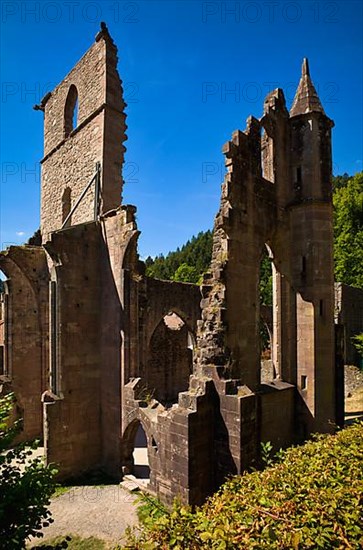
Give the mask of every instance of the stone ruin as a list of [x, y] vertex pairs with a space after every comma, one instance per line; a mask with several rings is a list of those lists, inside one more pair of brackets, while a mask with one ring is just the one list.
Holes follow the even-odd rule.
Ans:
[[[44, 152], [41, 188], [41, 245], [12, 246], [0, 254], [0, 268], [7, 276], [2, 322], [4, 353], [2, 392], [14, 391], [24, 424], [21, 436], [24, 440], [43, 435], [46, 461], [59, 464], [61, 479], [73, 478], [100, 469], [116, 480], [135, 471], [135, 436], [142, 425], [146, 438], [151, 490], [167, 503], [177, 496], [183, 501], [197, 505], [220, 486], [226, 476], [260, 464], [261, 443], [270, 441], [275, 449], [302, 441], [313, 432], [331, 432], [342, 420], [342, 367], [335, 359], [333, 258], [331, 121], [326, 115], [310, 77], [307, 59], [303, 64], [301, 78], [291, 110], [287, 110], [282, 89], [276, 89], [266, 97], [262, 118], [249, 117], [245, 131], [236, 130], [223, 148], [227, 172], [222, 187], [220, 207], [214, 222], [212, 263], [200, 286], [148, 278], [137, 251], [138, 230], [135, 218], [136, 207], [121, 203], [123, 161], [127, 127], [122, 85], [117, 70], [117, 49], [104, 23], [93, 44], [65, 79], [34, 108], [44, 113]], [[273, 265], [272, 352], [274, 376], [261, 382], [259, 271], [263, 251], [267, 247]]]

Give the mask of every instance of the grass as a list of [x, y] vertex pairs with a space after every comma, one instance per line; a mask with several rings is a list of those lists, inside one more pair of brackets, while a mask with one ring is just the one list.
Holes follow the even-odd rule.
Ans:
[[[70, 535], [66, 536], [60, 536], [46, 541], [32, 548], [36, 549], [50, 550], [54, 548], [62, 548], [62, 543], [64, 543], [63, 548], [67, 548], [69, 550], [106, 550], [110, 548], [109, 544], [102, 540], [94, 537], [82, 538], [78, 536], [74, 535]], [[68, 546], [64, 546], [66, 542]]]
[[64, 494], [70, 490], [73, 487], [69, 486], [58, 485], [55, 489], [54, 493], [53, 493], [51, 498], [56, 498]]

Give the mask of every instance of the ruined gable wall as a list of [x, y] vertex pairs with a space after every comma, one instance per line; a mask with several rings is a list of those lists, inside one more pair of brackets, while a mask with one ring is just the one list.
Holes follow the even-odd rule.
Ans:
[[[121, 82], [117, 72], [117, 51], [107, 31], [100, 32], [93, 45], [65, 78], [55, 89], [42, 107], [44, 111], [44, 158], [42, 162], [42, 189], [41, 222], [43, 242], [48, 240], [50, 231], [62, 228], [62, 196], [65, 189], [70, 188], [72, 206], [95, 173], [95, 165], [97, 161], [101, 162], [102, 198], [101, 213], [118, 207], [121, 202], [121, 192], [122, 182], [121, 171], [124, 149], [122, 143], [126, 138], [125, 133], [126, 127]], [[76, 126], [67, 137], [65, 133], [65, 112], [67, 97], [71, 86], [75, 86], [78, 93], [78, 118]], [[72, 218], [72, 225], [94, 219], [94, 186], [92, 186]]]
[[[71, 188], [72, 205], [91, 179], [95, 172], [95, 162], [101, 160], [103, 140], [102, 132], [104, 116], [102, 112], [80, 132], [69, 138], [62, 147], [44, 162], [42, 170], [42, 191], [41, 224], [43, 239], [48, 240], [50, 232], [61, 228], [63, 222], [62, 217], [62, 197], [66, 186]], [[92, 187], [83, 199], [72, 218], [72, 225], [92, 220], [94, 209], [94, 187]], [[81, 155], [80, 151], [85, 151]]]

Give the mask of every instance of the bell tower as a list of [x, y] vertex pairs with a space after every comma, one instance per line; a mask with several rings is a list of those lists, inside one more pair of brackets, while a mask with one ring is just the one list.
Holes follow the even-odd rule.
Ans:
[[[44, 111], [44, 157], [42, 161], [41, 206], [41, 228], [43, 243], [48, 240], [51, 232], [67, 227], [94, 220], [97, 213], [102, 214], [121, 205], [122, 179], [121, 173], [125, 149], [122, 143], [126, 140], [125, 105], [122, 84], [117, 71], [117, 49], [105, 24], [101, 22], [101, 29], [97, 35], [94, 43], [59, 85], [51, 92], [47, 94], [35, 109]], [[89, 184], [95, 174], [98, 170], [98, 184]], [[73, 214], [72, 210], [82, 195], [82, 199]], [[95, 202], [99, 203], [95, 209]]]

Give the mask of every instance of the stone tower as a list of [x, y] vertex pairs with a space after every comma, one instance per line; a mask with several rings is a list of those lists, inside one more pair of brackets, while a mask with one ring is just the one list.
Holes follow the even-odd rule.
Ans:
[[122, 92], [122, 86], [117, 70], [117, 49], [107, 29], [103, 23], [94, 44], [58, 86], [44, 97], [40, 105], [34, 107], [44, 112], [44, 157], [42, 162], [41, 213], [41, 228], [43, 242], [47, 241], [51, 232], [62, 228], [72, 209], [94, 175], [96, 170], [96, 163], [100, 163], [100, 204], [95, 205], [95, 185], [90, 186], [73, 216], [68, 218], [67, 226], [87, 222], [94, 219], [96, 210], [100, 215], [121, 205], [122, 178], [121, 173], [124, 151], [122, 143], [126, 140], [125, 107]]

